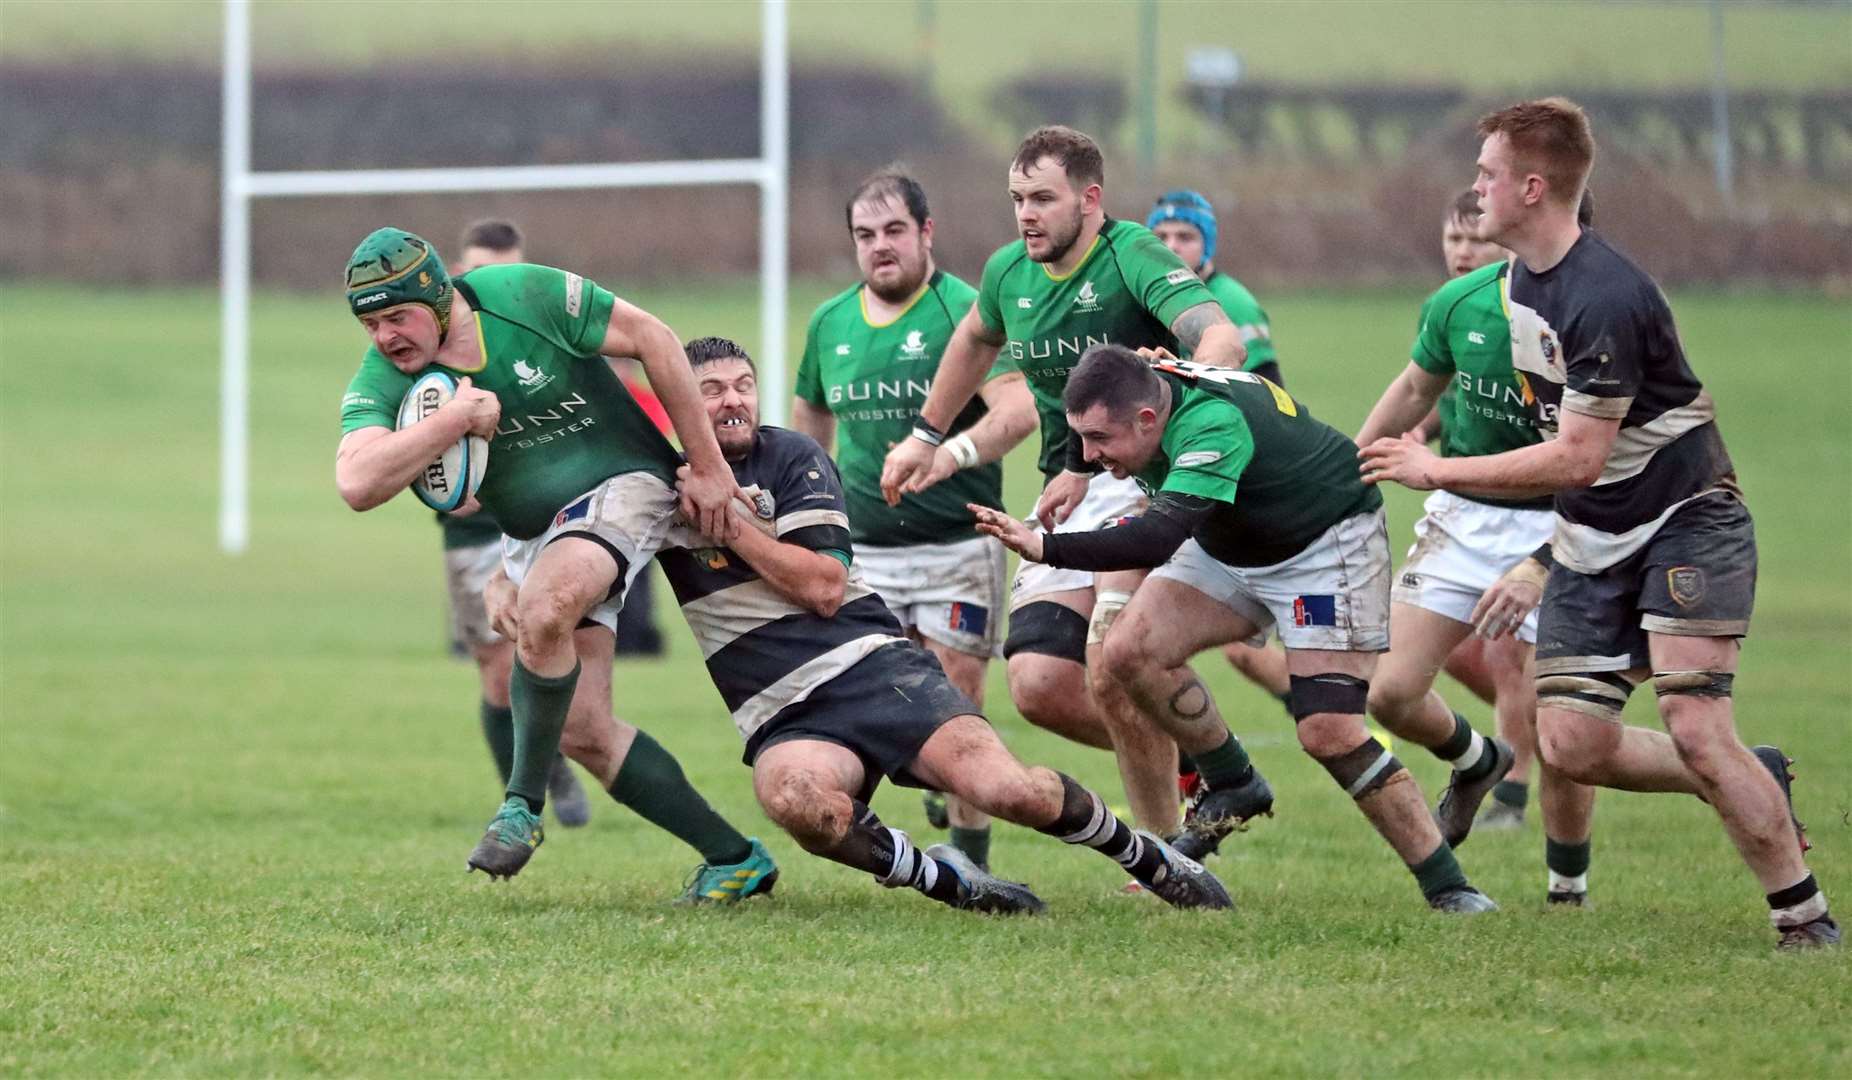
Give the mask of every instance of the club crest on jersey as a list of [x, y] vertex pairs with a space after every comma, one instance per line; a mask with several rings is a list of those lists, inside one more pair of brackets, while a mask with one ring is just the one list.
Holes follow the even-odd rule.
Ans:
[[1074, 312], [1092, 312], [1101, 310], [1100, 303], [1091, 280], [1086, 280], [1082, 285], [1074, 300]]
[[1699, 567], [1684, 566], [1670, 568], [1667, 572], [1668, 593], [1673, 601], [1683, 608], [1697, 603], [1704, 597], [1706, 590], [1706, 582], [1703, 570]]
[[1330, 594], [1302, 595], [1295, 598], [1293, 604], [1293, 624], [1298, 627], [1319, 626], [1337, 627], [1338, 623], [1336, 611], [1335, 596]]
[[529, 391], [541, 389], [554, 380], [554, 376], [532, 366], [524, 360], [516, 360], [512, 366], [522, 388]]
[[1540, 350], [1545, 363], [1552, 363], [1556, 361], [1557, 347], [1555, 338], [1550, 329], [1546, 328], [1539, 331], [1540, 343]]
[[910, 359], [917, 359], [925, 356], [926, 350], [922, 331], [914, 330], [909, 332], [900, 349], [901, 356]]

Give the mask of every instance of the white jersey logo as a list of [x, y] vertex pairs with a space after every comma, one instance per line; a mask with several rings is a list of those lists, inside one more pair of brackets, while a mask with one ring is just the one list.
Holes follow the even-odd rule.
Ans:
[[1473, 344], [1477, 344], [1481, 345], [1486, 344], [1486, 338], [1480, 331], [1469, 331], [1468, 336], [1468, 341]]
[[1031, 298], [1025, 297], [1019, 297], [1017, 301], [1017, 305], [1019, 309], [1029, 309], [1033, 306]]
[[533, 367], [524, 360], [516, 360], [512, 366], [514, 372], [517, 376], [522, 387], [530, 391], [540, 389], [553, 381], [553, 376]]
[[838, 356], [848, 356], [852, 350], [850, 344], [840, 344], [835, 347], [835, 354]]
[[1217, 451], [1197, 451], [1183, 454], [1178, 457], [1174, 463], [1176, 468], [1186, 468], [1211, 464], [1221, 458], [1222, 454]]
[[900, 350], [903, 356], [910, 358], [918, 358], [923, 357], [926, 351], [922, 331], [914, 330], [909, 332]]
[[1089, 312], [1100, 310], [1100, 304], [1091, 280], [1086, 280], [1082, 285], [1074, 301], [1074, 311]]

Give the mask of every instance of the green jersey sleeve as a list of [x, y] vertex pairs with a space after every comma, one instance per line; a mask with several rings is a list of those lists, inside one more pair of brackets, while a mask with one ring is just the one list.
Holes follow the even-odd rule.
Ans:
[[825, 304], [812, 313], [807, 326], [805, 340], [796, 375], [795, 393], [798, 398], [818, 407], [827, 407], [827, 400], [822, 386], [821, 365], [818, 353], [818, 331]]
[[1020, 241], [1006, 246], [994, 253], [986, 263], [977, 292], [976, 303], [979, 316], [986, 329], [998, 336], [1006, 333], [1001, 300], [1003, 278], [1012, 266], [1025, 255]]
[[341, 403], [342, 435], [370, 427], [396, 428], [399, 404], [414, 380], [397, 370], [374, 349], [370, 347], [358, 370], [348, 386]]
[[480, 295], [486, 306], [569, 353], [586, 358], [598, 357], [607, 331], [616, 298], [612, 293], [583, 276], [555, 268], [528, 264], [488, 265], [466, 274], [462, 280]]
[[1195, 496], [1229, 504], [1234, 504], [1238, 481], [1254, 456], [1254, 436], [1240, 409], [1233, 404], [1209, 399], [1173, 416], [1163, 441], [1170, 465], [1159, 490]]
[[1420, 311], [1418, 332], [1411, 349], [1411, 358], [1414, 363], [1428, 373], [1441, 376], [1450, 376], [1456, 370], [1447, 336], [1446, 317], [1448, 306], [1443, 300], [1444, 288], [1425, 300]]
[[1122, 275], [1128, 289], [1159, 322], [1168, 327], [1184, 312], [1202, 303], [1216, 304], [1216, 298], [1193, 270], [1189, 268], [1152, 233], [1140, 226], [1127, 222], [1119, 222], [1125, 239], [1115, 238], [1114, 246]]

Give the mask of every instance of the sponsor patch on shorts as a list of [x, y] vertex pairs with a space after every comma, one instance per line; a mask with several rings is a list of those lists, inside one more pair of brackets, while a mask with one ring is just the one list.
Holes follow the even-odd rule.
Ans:
[[1293, 602], [1293, 615], [1294, 625], [1299, 627], [1322, 626], [1334, 627], [1338, 625], [1336, 610], [1335, 595], [1331, 594], [1298, 595]]
[[571, 521], [583, 519], [588, 516], [592, 500], [596, 496], [588, 494], [557, 513], [553, 521], [553, 528], [557, 529]]
[[986, 633], [988, 618], [987, 609], [982, 606], [963, 602], [950, 603], [948, 625], [951, 630], [980, 636]]

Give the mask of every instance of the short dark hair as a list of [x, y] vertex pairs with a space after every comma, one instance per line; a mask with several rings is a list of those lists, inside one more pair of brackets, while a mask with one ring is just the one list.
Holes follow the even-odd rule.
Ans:
[[1061, 165], [1070, 184], [1079, 189], [1092, 184], [1104, 184], [1103, 156], [1097, 142], [1083, 133], [1063, 125], [1047, 125], [1034, 130], [1024, 138], [1012, 162], [1012, 169], [1027, 174], [1045, 157], [1051, 158]]
[[463, 232], [458, 251], [471, 247], [479, 247], [501, 252], [524, 248], [525, 239], [519, 228], [512, 222], [500, 219], [483, 219], [470, 224]]
[[1478, 133], [1486, 138], [1503, 133], [1511, 143], [1520, 170], [1542, 174], [1550, 188], [1550, 198], [1561, 206], [1576, 202], [1585, 186], [1594, 162], [1596, 147], [1588, 117], [1581, 107], [1565, 97], [1550, 97], [1513, 105], [1482, 117], [1477, 126]]
[[1456, 220], [1468, 223], [1476, 221], [1481, 213], [1478, 196], [1473, 189], [1469, 188], [1453, 196], [1449, 203], [1447, 218], [1449, 222]]
[[1161, 395], [1159, 378], [1147, 360], [1131, 349], [1120, 345], [1105, 343], [1090, 347], [1070, 373], [1062, 397], [1063, 409], [1070, 414], [1080, 414], [1102, 403], [1116, 420], [1139, 408], [1158, 404]]
[[690, 340], [683, 346], [691, 367], [697, 369], [705, 365], [727, 359], [738, 359], [744, 361], [756, 376], [756, 365], [748, 353], [739, 345], [732, 340], [716, 336], [709, 336]]
[[892, 200], [901, 203], [919, 227], [923, 227], [931, 214], [922, 185], [899, 163], [894, 163], [871, 174], [862, 180], [852, 193], [845, 206], [845, 221], [852, 230], [854, 207], [865, 202]]

